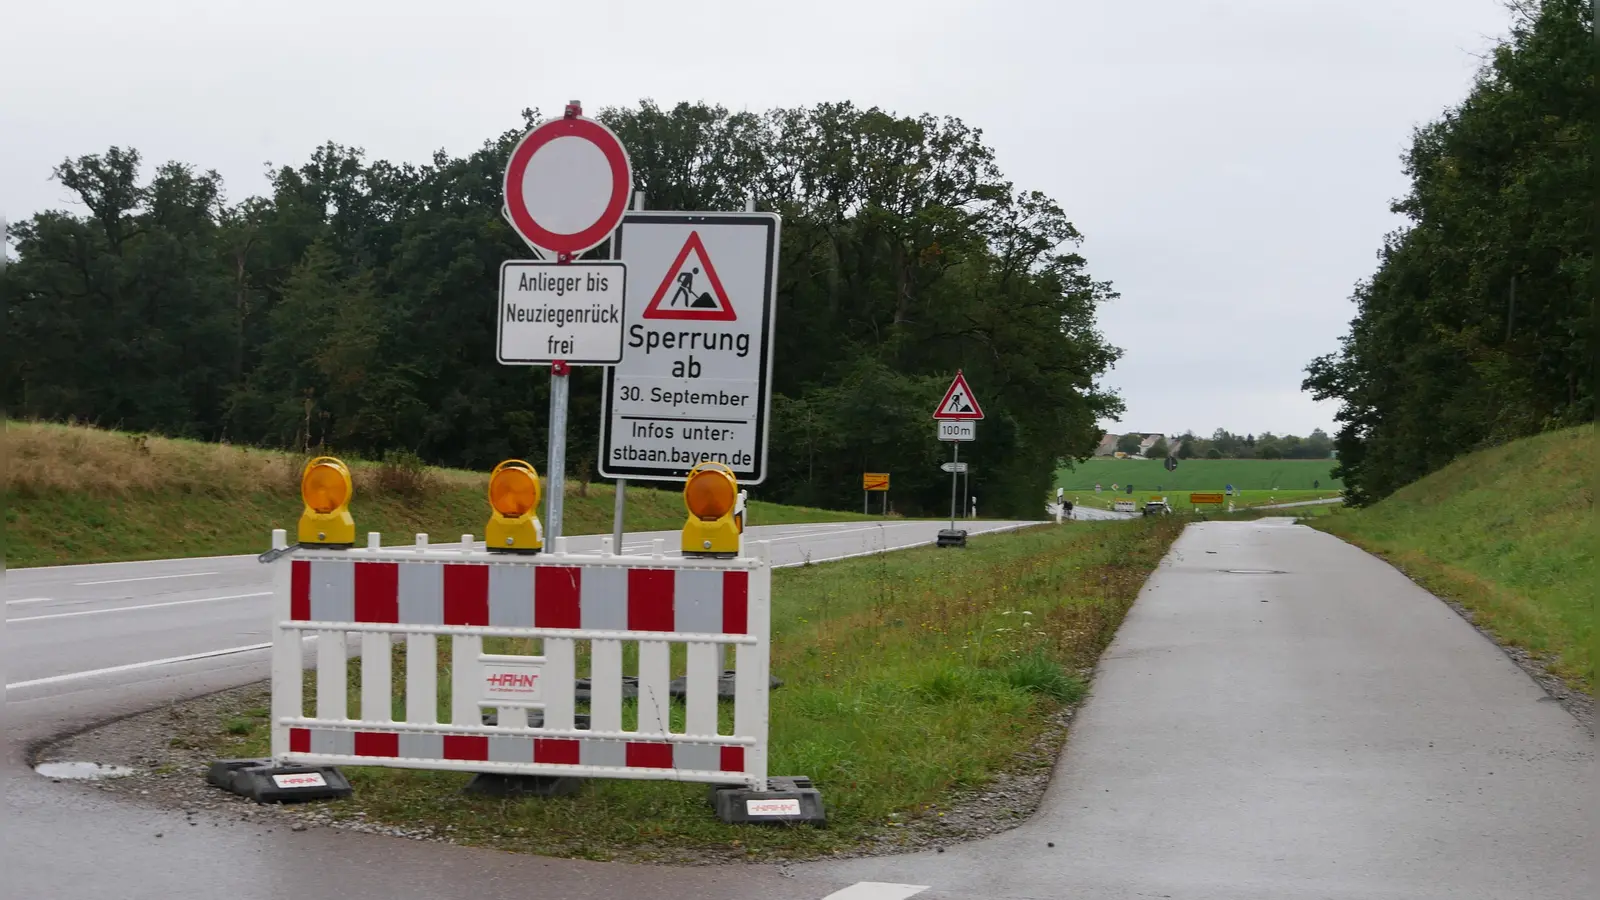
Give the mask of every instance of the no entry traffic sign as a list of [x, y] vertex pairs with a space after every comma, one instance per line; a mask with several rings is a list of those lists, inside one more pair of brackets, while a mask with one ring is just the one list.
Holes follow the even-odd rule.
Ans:
[[504, 178], [505, 205], [511, 223], [528, 243], [555, 254], [575, 256], [604, 242], [621, 221], [632, 189], [631, 162], [616, 135], [599, 122], [571, 113], [567, 117], [547, 121], [530, 131], [513, 149]]

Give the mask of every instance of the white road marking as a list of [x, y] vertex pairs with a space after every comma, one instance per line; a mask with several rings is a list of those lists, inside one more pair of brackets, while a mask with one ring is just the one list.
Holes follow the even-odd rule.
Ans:
[[220, 574], [214, 571], [209, 572], [181, 573], [177, 574], [95, 581], [74, 583], [75, 586], [88, 586], [114, 584], [189, 577], [196, 577]]
[[201, 560], [247, 559], [255, 557], [259, 554], [233, 554], [229, 555], [188, 557], [159, 559], [66, 564], [39, 566], [30, 566], [13, 570], [13, 575], [25, 572], [44, 571], [71, 568], [83, 568], [105, 566], [128, 566], [163, 563], [190, 563]]
[[[773, 564], [773, 568], [799, 567], [809, 564], [817, 564], [880, 554], [936, 544], [936, 540], [927, 540], [891, 547], [882, 547], [861, 552], [821, 558], [814, 558], [789, 563]], [[1020, 524], [999, 526], [982, 530], [969, 530], [972, 536], [1015, 530], [1041, 523], [1025, 522]]]
[[190, 661], [199, 660], [271, 648], [272, 644], [268, 642], [180, 656], [128, 664], [99, 669], [84, 671], [6, 684], [7, 691], [88, 678]]
[[928, 886], [892, 883], [860, 882], [828, 895], [822, 900], [904, 900], [929, 889]]
[[7, 605], [17, 605], [43, 602], [47, 602], [54, 598], [44, 597], [33, 597], [6, 601]]
[[12, 624], [36, 621], [93, 615], [118, 613], [183, 605], [270, 596], [272, 591], [260, 592], [148, 604], [125, 606], [7, 619], [7, 624]]

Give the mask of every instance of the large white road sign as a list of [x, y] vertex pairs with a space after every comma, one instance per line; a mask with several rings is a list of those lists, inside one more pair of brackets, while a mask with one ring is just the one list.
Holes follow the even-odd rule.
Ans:
[[766, 477], [771, 365], [779, 218], [771, 213], [627, 213], [618, 232], [619, 257], [629, 266], [622, 361], [607, 371], [599, 471], [604, 477], [643, 480], [682, 480], [692, 466], [707, 459], [727, 464], [742, 483], [759, 484]]

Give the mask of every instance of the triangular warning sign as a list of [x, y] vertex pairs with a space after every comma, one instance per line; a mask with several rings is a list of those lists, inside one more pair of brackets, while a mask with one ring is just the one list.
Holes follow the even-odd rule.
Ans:
[[934, 419], [959, 420], [978, 420], [984, 418], [984, 414], [966, 382], [962, 373], [959, 369], [957, 374], [933, 415]]
[[642, 318], [716, 321], [735, 321], [737, 317], [713, 264], [697, 231], [692, 231], [642, 314]]

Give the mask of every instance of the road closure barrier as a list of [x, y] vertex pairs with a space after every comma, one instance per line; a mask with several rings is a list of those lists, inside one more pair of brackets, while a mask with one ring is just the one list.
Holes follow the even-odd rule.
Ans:
[[[463, 771], [493, 775], [666, 780], [734, 786], [738, 806], [795, 799], [793, 791], [767, 792], [771, 571], [767, 544], [731, 558], [667, 558], [658, 544], [651, 556], [621, 556], [609, 552], [568, 554], [559, 538], [555, 552], [527, 555], [484, 552], [465, 534], [459, 549], [429, 547], [427, 535], [417, 535], [414, 547], [382, 549], [375, 533], [363, 549], [333, 550], [302, 547], [275, 560], [271, 749], [275, 766], [368, 766]], [[719, 725], [719, 692], [729, 647], [733, 652], [733, 706], [730, 730]], [[537, 639], [538, 654], [516, 655], [483, 652], [487, 638]], [[302, 688], [306, 637], [315, 637], [315, 710], [308, 713]], [[637, 674], [624, 697], [624, 646], [636, 644]], [[348, 647], [359, 642], [359, 691], [348, 686]], [[685, 676], [673, 685], [672, 647], [681, 643]], [[802, 805], [821, 818], [814, 789], [806, 803], [782, 803], [800, 819]], [[392, 665], [403, 659], [403, 690], [397, 689]], [[274, 548], [286, 547], [282, 530], [273, 532]], [[587, 687], [587, 710], [579, 711], [580, 687]], [[440, 651], [449, 654], [441, 679]], [[683, 698], [674, 710], [673, 687]]]

